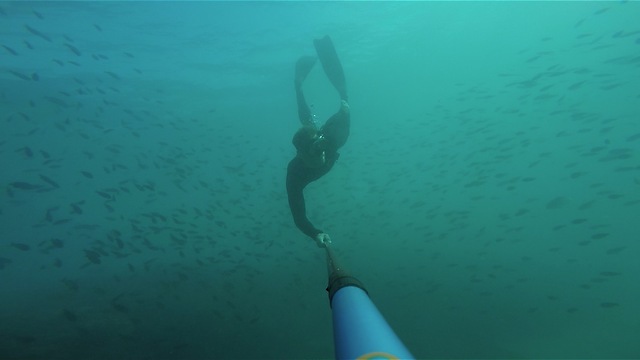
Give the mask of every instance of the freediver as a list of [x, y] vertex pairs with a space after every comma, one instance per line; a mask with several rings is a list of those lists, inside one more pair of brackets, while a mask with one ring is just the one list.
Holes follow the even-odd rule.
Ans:
[[329, 172], [339, 157], [338, 149], [345, 144], [349, 135], [350, 125], [350, 110], [348, 102], [345, 78], [342, 66], [330, 37], [326, 35], [323, 39], [313, 40], [316, 52], [326, 75], [340, 95], [340, 106], [338, 111], [326, 121], [323, 126], [318, 127], [303, 94], [302, 85], [307, 75], [313, 67], [316, 61], [316, 57], [306, 56], [299, 58], [296, 63], [294, 85], [296, 93], [299, 119], [302, 126], [294, 135], [292, 142], [298, 152], [288, 165], [286, 183], [289, 205], [296, 226], [305, 234], [314, 240], [319, 247], [324, 247], [332, 242], [329, 235], [312, 224], [307, 217], [303, 190], [310, 183], [320, 178]]

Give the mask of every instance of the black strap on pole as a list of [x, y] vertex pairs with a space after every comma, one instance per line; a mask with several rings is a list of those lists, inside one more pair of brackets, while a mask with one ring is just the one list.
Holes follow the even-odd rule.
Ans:
[[357, 279], [346, 272], [342, 266], [340, 266], [336, 259], [335, 254], [329, 244], [325, 244], [325, 247], [327, 254], [328, 282], [327, 290], [329, 297], [330, 305], [331, 307], [331, 302], [335, 293], [342, 288], [349, 286], [354, 286], [359, 288], [368, 293], [363, 284]]

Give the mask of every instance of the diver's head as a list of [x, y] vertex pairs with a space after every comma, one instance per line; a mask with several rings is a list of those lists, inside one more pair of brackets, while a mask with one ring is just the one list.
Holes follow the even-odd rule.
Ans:
[[292, 141], [298, 152], [298, 156], [304, 161], [307, 166], [312, 167], [318, 167], [324, 165], [325, 161], [326, 141], [324, 135], [313, 126], [304, 126], [296, 132]]

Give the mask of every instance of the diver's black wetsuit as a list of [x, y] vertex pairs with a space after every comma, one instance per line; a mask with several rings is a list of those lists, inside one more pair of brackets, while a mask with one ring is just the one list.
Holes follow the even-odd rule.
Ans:
[[[338, 149], [345, 144], [349, 135], [350, 123], [350, 110], [341, 106], [337, 113], [332, 116], [319, 130], [326, 140], [325, 151], [325, 163], [318, 167], [308, 167], [299, 155], [288, 163], [286, 184], [289, 203], [295, 224], [302, 232], [313, 239], [323, 231], [315, 227], [309, 220], [306, 215], [305, 201], [303, 191], [308, 184], [318, 179], [330, 171], [339, 157]], [[332, 82], [341, 84], [337, 88], [343, 101], [347, 100], [346, 91], [341, 66], [336, 56], [332, 62], [323, 63], [323, 67]], [[309, 125], [313, 126], [312, 116], [303, 94], [300, 82], [296, 79], [295, 86], [299, 117], [303, 126]], [[331, 76], [337, 74], [341, 81], [334, 82]], [[332, 50], [333, 46], [327, 36], [321, 41], [328, 41]], [[334, 69], [330, 69], [331, 73], [329, 73], [327, 67], [333, 65]]]
[[350, 116], [348, 112], [340, 111], [329, 119], [320, 131], [327, 140], [326, 155], [326, 162], [320, 167], [313, 168], [306, 165], [301, 158], [297, 156], [288, 163], [286, 182], [289, 204], [296, 226], [305, 234], [314, 239], [318, 234], [323, 232], [315, 227], [307, 218], [303, 190], [308, 184], [318, 179], [327, 173], [333, 166], [339, 157], [338, 149], [345, 143], [349, 134]]

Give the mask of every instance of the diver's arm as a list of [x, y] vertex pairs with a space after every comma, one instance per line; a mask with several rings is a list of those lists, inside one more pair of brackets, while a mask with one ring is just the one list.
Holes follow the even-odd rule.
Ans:
[[315, 240], [316, 236], [323, 232], [316, 228], [309, 220], [306, 215], [305, 199], [303, 193], [303, 187], [298, 182], [294, 174], [289, 170], [287, 174], [287, 190], [289, 205], [295, 224], [304, 234]]

